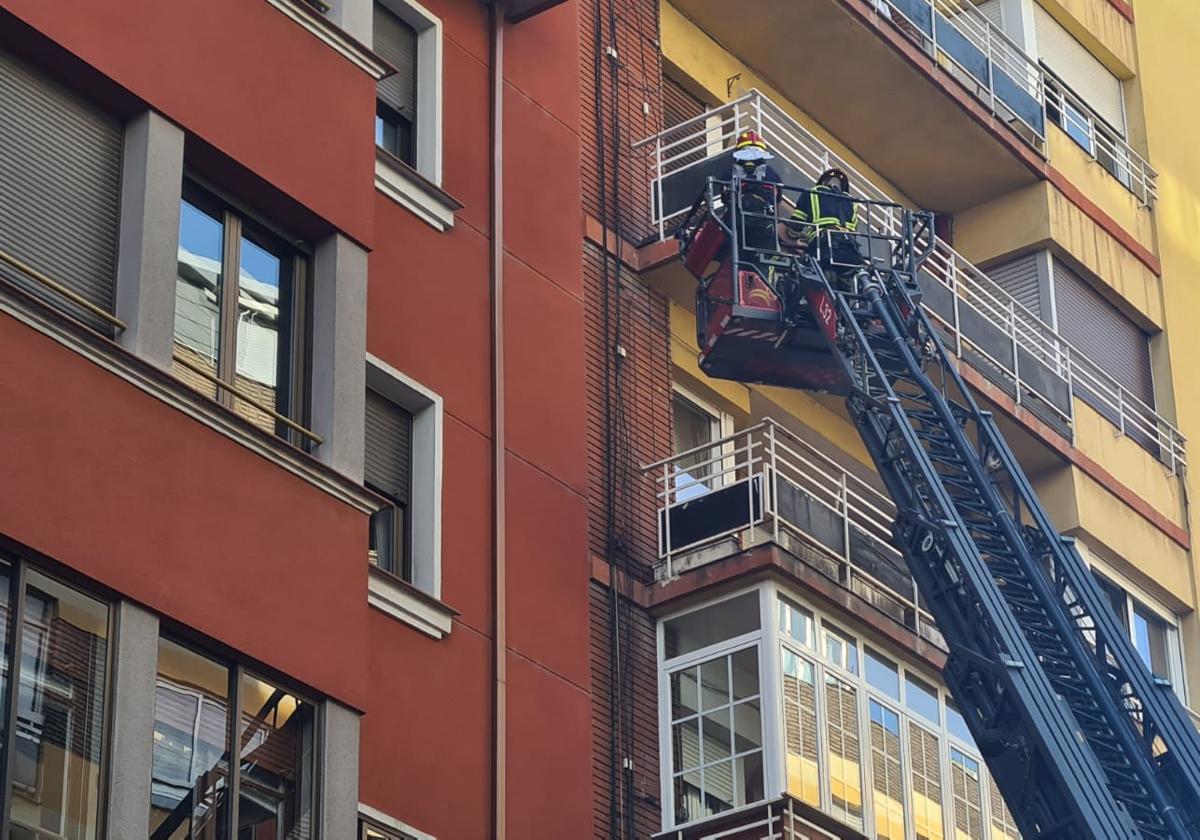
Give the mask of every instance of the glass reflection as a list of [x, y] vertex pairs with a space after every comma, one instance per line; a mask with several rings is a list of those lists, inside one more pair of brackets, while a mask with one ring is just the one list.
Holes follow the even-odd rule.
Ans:
[[916, 724], [909, 723], [910, 761], [911, 768], [909, 792], [916, 840], [944, 840], [942, 805], [942, 790], [939, 757], [939, 738]]
[[900, 753], [900, 728], [899, 715], [872, 699], [869, 703], [871, 755], [873, 778], [873, 797], [875, 820], [875, 835], [878, 840], [904, 840], [904, 808]]
[[241, 681], [241, 714], [239, 743], [240, 793], [238, 800], [237, 840], [258, 840], [265, 837], [283, 837], [289, 840], [312, 840], [315, 828], [313, 823], [315, 760], [315, 708], [310, 704], [254, 676], [244, 675]]
[[857, 692], [853, 687], [826, 673], [825, 681], [829, 774], [832, 799], [832, 813], [844, 822], [861, 829], [863, 825], [863, 811], [860, 757], [861, 753]]
[[955, 840], [983, 840], [984, 836], [982, 809], [982, 791], [979, 762], [951, 747], [950, 753], [951, 765], [951, 776], [954, 800], [954, 810]]
[[783, 653], [783, 694], [786, 754], [787, 789], [790, 794], [807, 803], [816, 806], [820, 806], [820, 781], [818, 773], [818, 754], [816, 696], [813, 665], [785, 649]]
[[[264, 406], [278, 409], [279, 352], [281, 340], [280, 307], [283, 265], [279, 257], [244, 236], [240, 240], [240, 270], [238, 280], [238, 299], [236, 357], [236, 386]], [[237, 398], [235, 405], [237, 411], [264, 430], [274, 432], [275, 419], [244, 401]]]
[[106, 605], [30, 570], [24, 596], [24, 619], [21, 626], [21, 658], [15, 754], [12, 763], [10, 838], [68, 838], [72, 840], [91, 840], [100, 836], [101, 751], [106, 713], [109, 614]]
[[150, 821], [151, 840], [182, 840], [193, 837], [221, 839], [228, 836], [229, 787], [228, 668], [183, 647], [160, 637], [156, 693]]
[[[183, 360], [216, 376], [220, 340], [219, 315], [223, 282], [222, 271], [224, 228], [223, 222], [184, 199], [181, 203], [176, 289], [174, 353]], [[173, 373], [198, 391], [212, 397], [216, 396], [215, 385], [176, 361], [172, 361]]]

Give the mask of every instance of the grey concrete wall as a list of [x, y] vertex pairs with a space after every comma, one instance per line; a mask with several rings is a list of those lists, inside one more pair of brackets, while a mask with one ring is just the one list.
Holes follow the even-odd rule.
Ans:
[[322, 780], [321, 837], [326, 838], [355, 838], [358, 811], [359, 739], [359, 714], [332, 701], [326, 701], [322, 708], [323, 755]]
[[339, 26], [348, 34], [368, 47], [372, 46], [373, 14], [373, 0], [329, 0], [331, 8], [327, 14], [328, 18]]
[[112, 703], [112, 735], [109, 759], [110, 777], [107, 817], [107, 838], [146, 837], [149, 819], [159, 624], [157, 616], [130, 602], [124, 601], [117, 605], [116, 640], [114, 663]]
[[367, 293], [367, 252], [341, 234], [335, 234], [317, 244], [313, 272], [313, 326], [311, 406], [312, 429], [325, 440], [314, 451], [320, 460], [357, 482], [363, 480]]
[[156, 112], [148, 111], [135, 118], [126, 126], [122, 168], [119, 248], [115, 314], [128, 325], [118, 339], [129, 350], [164, 369], [170, 368], [174, 325], [175, 283], [183, 167], [184, 132]]

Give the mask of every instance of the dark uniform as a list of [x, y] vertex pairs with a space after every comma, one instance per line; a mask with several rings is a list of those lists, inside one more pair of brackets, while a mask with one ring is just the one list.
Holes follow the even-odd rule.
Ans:
[[851, 279], [864, 261], [855, 235], [859, 222], [859, 206], [848, 193], [835, 187], [820, 184], [811, 191], [800, 195], [788, 222], [788, 237], [794, 241], [806, 240], [809, 254], [817, 257], [818, 263], [825, 272], [834, 274], [833, 280], [844, 288], [849, 288]]
[[781, 196], [779, 186], [783, 181], [772, 167], [766, 164], [751, 167], [742, 165], [737, 167], [741, 176], [741, 194], [742, 228], [738, 232], [740, 248], [739, 261], [753, 264], [765, 279], [770, 279], [770, 267], [766, 260], [769, 255], [778, 251], [778, 242], [776, 234], [777, 220], [777, 209]]

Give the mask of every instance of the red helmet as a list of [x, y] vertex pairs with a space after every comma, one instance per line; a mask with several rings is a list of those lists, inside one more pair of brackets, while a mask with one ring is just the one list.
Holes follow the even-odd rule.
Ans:
[[734, 159], [740, 162], [751, 161], [769, 160], [774, 157], [767, 150], [766, 142], [757, 131], [750, 129], [741, 132], [736, 138], [733, 155]]

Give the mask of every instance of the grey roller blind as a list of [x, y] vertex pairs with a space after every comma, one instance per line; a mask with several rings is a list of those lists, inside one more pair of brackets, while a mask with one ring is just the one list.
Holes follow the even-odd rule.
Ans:
[[417, 31], [380, 4], [374, 3], [374, 50], [397, 69], [396, 73], [378, 83], [378, 98], [412, 122], [416, 118], [416, 77]]
[[998, 29], [1003, 31], [1002, 16], [1002, 9], [1000, 0], [984, 0], [977, 4], [977, 9]]
[[1034, 18], [1039, 58], [1097, 113], [1124, 137], [1125, 131], [1125, 119], [1122, 83], [1113, 73], [1040, 6], [1034, 5]]
[[1041, 284], [1037, 266], [1038, 254], [1032, 253], [1026, 255], [1002, 261], [985, 269], [986, 274], [997, 284], [1015, 298], [1018, 302], [1036, 315], [1045, 319], [1042, 308]]
[[1073, 345], [1106, 371], [1123, 386], [1148, 404], [1153, 406], [1153, 388], [1147, 334], [1109, 302], [1080, 276], [1057, 258], [1053, 263], [1054, 290], [1059, 332]]
[[[116, 263], [122, 134], [121, 124], [26, 65], [0, 51], [0, 247], [102, 309], [112, 311]], [[0, 272], [59, 308], [106, 330], [105, 324], [52, 292], [46, 292], [13, 270], [0, 264]]]
[[369, 389], [366, 395], [365, 455], [364, 474], [366, 483], [405, 504], [409, 502], [411, 481], [412, 431], [412, 414]]

